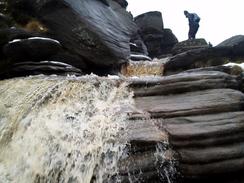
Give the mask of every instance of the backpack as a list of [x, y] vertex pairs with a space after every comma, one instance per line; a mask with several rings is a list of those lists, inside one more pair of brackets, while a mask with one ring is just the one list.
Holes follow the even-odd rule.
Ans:
[[193, 13], [193, 21], [199, 23], [200, 21], [200, 17], [195, 13]]

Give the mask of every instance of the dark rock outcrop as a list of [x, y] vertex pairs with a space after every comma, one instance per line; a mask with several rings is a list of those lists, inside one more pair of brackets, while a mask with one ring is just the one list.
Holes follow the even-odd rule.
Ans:
[[148, 51], [150, 57], [154, 58], [155, 57], [159, 57], [165, 54], [169, 54], [170, 53], [172, 48], [178, 41], [177, 39], [170, 29], [164, 29], [163, 21], [162, 16], [160, 12], [154, 11], [156, 12], [150, 12], [142, 14], [134, 18], [135, 23], [136, 23], [139, 28], [139, 34], [141, 35], [142, 39], [147, 47]]
[[[87, 66], [85, 62], [81, 57], [74, 55], [69, 54], [66, 50], [64, 50], [61, 44], [56, 40], [45, 37], [32, 37], [35, 36], [39, 36], [39, 33], [35, 33], [29, 32], [23, 29], [12, 28], [0, 29], [0, 37], [2, 38], [0, 44], [2, 48], [1, 50], [0, 73], [0, 77], [3, 78], [41, 74], [58, 74], [62, 75], [69, 74], [81, 75], [81, 71], [87, 70]], [[45, 62], [47, 61], [53, 61], [51, 62]], [[53, 63], [58, 63], [56, 65]]]
[[122, 7], [126, 9], [128, 5], [128, 2], [125, 0], [112, 0], [114, 1], [121, 5], [121, 7]]
[[174, 46], [174, 45], [178, 43], [178, 39], [177, 38], [173, 33], [171, 29], [166, 28], [164, 29], [163, 30], [163, 38], [161, 44], [161, 52], [162, 52], [160, 56], [158, 57], [162, 56], [161, 57], [164, 55], [170, 54], [172, 53], [172, 49]]
[[148, 52], [150, 57], [154, 58], [160, 56], [162, 52], [161, 45], [161, 43], [163, 39], [163, 31], [151, 31], [147, 33], [142, 33], [142, 38], [144, 42], [147, 47]]
[[155, 11], [151, 12], [148, 12], [140, 15], [134, 18], [135, 23], [136, 23], [139, 28], [141, 32], [146, 32], [152, 30], [158, 31], [162, 31], [164, 28], [162, 16], [161, 12]]
[[8, 28], [0, 29], [0, 46], [2, 47], [9, 42], [14, 40], [15, 39], [27, 39], [31, 37], [38, 36], [38, 34], [33, 33], [26, 31], [26, 30], [13, 27], [12, 28]]
[[141, 38], [139, 34], [134, 35], [131, 39], [130, 46], [130, 53], [131, 51], [130, 59], [133, 60], [137, 61], [141, 59], [142, 60], [151, 60], [151, 59], [148, 55], [148, 51], [146, 46]]
[[180, 42], [176, 44], [175, 45], [172, 49], [172, 53], [175, 54], [177, 54], [190, 50], [202, 48], [208, 48], [209, 46], [206, 41], [205, 39], [194, 39], [192, 40], [188, 40]]
[[[165, 64], [165, 75], [169, 75], [172, 74], [191, 69], [201, 68], [215, 66], [220, 66], [227, 63], [232, 62], [241, 62], [244, 58], [244, 36], [240, 35], [237, 35], [226, 40], [214, 47], [208, 46], [204, 40], [197, 40], [193, 41], [191, 40], [182, 42], [175, 45], [174, 49], [177, 54], [171, 57], [170, 61]], [[186, 45], [196, 44], [195, 43], [199, 42], [200, 45], [195, 47]]]
[[29, 60], [35, 61], [47, 60], [51, 55], [55, 55], [57, 53], [61, 51], [62, 47], [60, 43], [56, 40], [50, 39], [51, 38], [37, 37], [30, 37], [32, 38], [24, 39], [16, 39], [10, 42], [4, 46], [3, 51], [4, 55], [9, 59], [14, 62], [28, 61]]
[[229, 62], [229, 58], [231, 57], [231, 48], [227, 47], [210, 47], [208, 48], [202, 48], [190, 50], [176, 55], [172, 57], [171, 57], [170, 61], [165, 64], [165, 75], [169, 75], [174, 73], [178, 73], [185, 70], [204, 67], [215, 66], [222, 65]]
[[11, 21], [9, 17], [1, 13], [1, 10], [0, 13], [0, 26], [1, 30], [3, 28], [9, 28], [7, 27], [11, 26]]
[[37, 75], [41, 74], [50, 75], [54, 74], [66, 76], [64, 75], [74, 75], [79, 76], [83, 75], [83, 72], [79, 69], [76, 68], [71, 65], [66, 64], [54, 61], [39, 61], [37, 62], [22, 62], [14, 64], [13, 64], [11, 69], [5, 73], [6, 76], [10, 75], [12, 77], [26, 76], [33, 75]]
[[48, 60], [61, 62], [64, 63], [68, 64], [72, 66], [82, 70], [85, 71], [89, 68], [88, 67], [85, 60], [78, 56], [74, 55], [71, 54], [64, 50], [61, 50], [61, 51], [55, 54], [50, 56], [48, 59]]
[[33, 17], [41, 21], [48, 29], [48, 35], [60, 41], [63, 46], [71, 53], [84, 57], [88, 60], [90, 64], [103, 67], [108, 67], [114, 65], [118, 65], [125, 62], [129, 58], [130, 52], [129, 46], [130, 36], [137, 30], [131, 19], [131, 16], [118, 3], [108, 0], [109, 6], [100, 1], [94, 0], [65, 0], [57, 1], [53, 0], [45, 1], [19, 0], [21, 1], [10, 0], [12, 9], [15, 12], [12, 14], [26, 14], [30, 17]]
[[232, 51], [232, 56], [235, 57], [244, 56], [244, 35], [237, 35], [235, 36], [234, 36], [228, 39], [217, 45], [217, 47], [230, 47]]
[[220, 66], [224, 64], [226, 64], [230, 62], [239, 62], [243, 60], [244, 60], [243, 49], [242, 50], [243, 45], [240, 43], [241, 44], [237, 44], [234, 46], [219, 46], [206, 48], [202, 48], [190, 50], [176, 55], [172, 57], [171, 57], [170, 61], [165, 64], [165, 75], [168, 75], [191, 69], [208, 67], [215, 66]]

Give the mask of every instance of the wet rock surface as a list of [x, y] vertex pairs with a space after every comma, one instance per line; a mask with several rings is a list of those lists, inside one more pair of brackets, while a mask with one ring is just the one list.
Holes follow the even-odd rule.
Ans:
[[[194, 92], [190, 92], [186, 94], [177, 95], [173, 96], [154, 96], [142, 97], [135, 99], [136, 105], [141, 107], [142, 111], [149, 111], [150, 116], [156, 118], [160, 117], [165, 118], [181, 116], [206, 114], [207, 113], [230, 112], [228, 111], [242, 110], [243, 101], [244, 99], [244, 95], [240, 92], [228, 89], [213, 89], [211, 90], [207, 90]], [[130, 117], [135, 118], [141, 117], [141, 113], [135, 113]], [[181, 99], [184, 98], [184, 100]]]
[[[242, 143], [244, 135], [242, 131], [243, 125], [243, 117], [244, 97], [243, 93], [239, 91], [241, 84], [238, 77], [217, 71], [192, 71], [164, 77], [147, 79], [145, 78], [139, 78], [131, 80], [131, 86], [135, 93], [135, 99], [137, 110], [131, 113], [131, 120], [144, 119], [147, 115], [158, 129], [166, 132], [169, 136], [169, 142], [173, 149], [177, 154], [174, 155], [178, 161], [178, 169], [181, 173], [182, 178], [178, 178], [176, 182], [187, 182], [222, 181], [230, 183], [235, 182], [242, 182], [241, 174], [237, 173], [243, 171], [242, 161], [243, 157]], [[226, 179], [224, 175], [229, 175], [235, 173], [237, 179]]]
[[[129, 57], [129, 45], [130, 35], [135, 31], [135, 27], [128, 13], [118, 4], [113, 1], [106, 1], [109, 6], [105, 5], [103, 1], [92, 0], [80, 1], [82, 0], [75, 1], [69, 0], [55, 1], [55, 0], [46, 2], [23, 0], [18, 2], [12, 1], [12, 6], [16, 8], [17, 10], [26, 14], [33, 14], [48, 28], [48, 32], [61, 42], [64, 47], [73, 53], [86, 58], [95, 65], [102, 66], [109, 66], [119, 64], [123, 62]], [[21, 7], [22, 3], [29, 7], [31, 12], [22, 10]]]
[[42, 74], [47, 75], [51, 75], [55, 73], [55, 74], [63, 76], [68, 75], [73, 75], [80, 76], [84, 74], [82, 71], [82, 70], [76, 68], [71, 65], [66, 64], [54, 61], [39, 61], [37, 62], [22, 62], [14, 64], [13, 65], [11, 69], [7, 72], [4, 74], [6, 75], [18, 77], [19, 76], [38, 75]]
[[138, 79], [133, 80], [131, 85], [134, 89], [135, 96], [148, 96], [161, 95], [174, 94], [178, 94], [186, 92], [190, 92], [209, 89], [227, 88], [238, 89], [240, 88], [240, 82], [236, 78], [236, 77], [222, 72], [212, 71], [201, 71], [195, 72], [193, 71], [188, 73], [181, 73], [173, 75], [166, 77], [159, 77], [153, 80], [148, 80], [145, 86], [145, 79]]

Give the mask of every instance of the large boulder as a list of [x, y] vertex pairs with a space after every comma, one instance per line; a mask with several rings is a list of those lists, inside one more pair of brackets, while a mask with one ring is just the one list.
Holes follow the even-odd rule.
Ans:
[[152, 12], [148, 12], [135, 17], [134, 22], [138, 25], [139, 29], [139, 34], [141, 35], [142, 39], [147, 47], [148, 51], [150, 57], [154, 58], [155, 57], [161, 57], [166, 54], [170, 53], [172, 48], [178, 41], [177, 39], [170, 29], [164, 29], [162, 14], [159, 12], [156, 11]]
[[117, 3], [111, 0], [106, 1], [88, 0], [62, 0], [58, 1], [54, 0], [43, 1], [35, 0], [19, 0], [21, 1], [10, 0], [10, 4], [12, 8], [12, 13], [15, 17], [22, 14], [26, 14], [30, 17], [33, 17], [41, 21], [48, 29], [48, 35], [51, 35], [55, 39], [59, 40], [64, 47], [72, 53], [85, 58], [93, 65], [104, 67], [115, 65], [118, 65], [125, 62], [129, 58], [130, 52], [129, 43], [131, 34], [136, 31], [136, 27], [131, 18], [129, 13]]
[[[4, 45], [5, 45], [14, 40], [21, 39], [27, 39], [36, 35], [36, 34], [31, 33], [27, 32], [26, 31], [22, 29], [12, 28], [2, 28], [4, 29], [0, 29], [0, 75], [10, 69], [11, 69], [11, 60], [2, 52], [4, 52], [3, 49]], [[15, 52], [13, 55], [11, 54], [10, 53], [11, 57], [14, 56]]]
[[[139, 58], [134, 60], [139, 60], [142, 59], [139, 57], [143, 57], [147, 58], [146, 60], [148, 60], [148, 55], [148, 50], [140, 35], [138, 34], [134, 35], [133, 35], [131, 39], [130, 46], [131, 55], [130, 59], [132, 59], [132, 61], [135, 57], [135, 56]], [[142, 60], [144, 60], [143, 58]], [[150, 61], [150, 58], [149, 59]]]
[[244, 62], [244, 35], [238, 35], [230, 38], [224, 41], [218, 45], [214, 47], [209, 46], [204, 39], [189, 40], [181, 42], [175, 45], [173, 51], [178, 54], [171, 57], [170, 61], [165, 64], [165, 75], [174, 74], [186, 70], [204, 67], [219, 66], [226, 64], [230, 62]]
[[235, 36], [234, 36], [224, 41], [217, 45], [217, 47], [231, 47], [232, 51], [233, 58], [234, 57], [244, 56], [244, 35], [237, 35]]
[[200, 48], [204, 48], [209, 47], [209, 46], [205, 39], [193, 39], [191, 40], [187, 40], [180, 42], [176, 44], [175, 45], [172, 50], [173, 55], [174, 54], [178, 54], [186, 51]]
[[171, 50], [172, 48], [178, 41], [177, 39], [170, 29], [164, 29], [160, 31], [151, 29], [146, 32], [144, 32], [140, 33], [142, 38], [142, 39], [147, 47], [148, 52], [150, 57], [155, 58], [155, 57], [158, 58], [164, 57], [164, 55], [171, 54]]
[[53, 55], [51, 55], [48, 59], [48, 60], [61, 62], [64, 63], [71, 65], [82, 70], [83, 71], [85, 71], [87, 68], [88, 67], [85, 60], [81, 58], [76, 55], [69, 54], [69, 53], [63, 50], [60, 50], [62, 51], [57, 53]]
[[142, 32], [144, 32], [148, 30], [156, 30], [160, 31], [164, 28], [163, 23], [162, 15], [161, 12], [155, 11], [151, 11], [153, 12], [148, 12], [140, 15], [134, 18], [134, 20], [137, 25]]
[[[84, 59], [76, 55], [68, 53], [68, 51], [63, 48], [59, 41], [50, 38], [44, 37], [40, 37], [40, 33], [36, 33], [30, 32], [26, 30], [12, 27], [13, 28], [8, 28], [0, 29], [0, 48], [0, 77], [1, 79], [19, 76], [23, 76], [41, 74], [57, 74], [61, 75], [70, 74], [80, 75], [83, 74], [83, 71], [87, 71], [87, 66]], [[50, 61], [52, 62], [45, 62]]]
[[9, 17], [1, 13], [0, 14], [0, 28], [7, 28], [11, 25], [11, 21]]
[[178, 43], [178, 41], [177, 37], [173, 34], [172, 30], [167, 28], [168, 29], [164, 28], [166, 29], [163, 29], [163, 38], [161, 44], [161, 52], [162, 56], [163, 54], [167, 55], [165, 54], [170, 54], [172, 51], [172, 47], [173, 49], [174, 45]]
[[160, 56], [161, 54], [161, 43], [163, 39], [163, 31], [150, 31], [152, 32], [144, 33], [142, 34], [142, 38], [144, 42], [147, 47], [148, 51], [150, 57], [154, 58]]
[[4, 14], [6, 14], [8, 11], [8, 1], [6, 0], [1, 0], [0, 3], [0, 12]]
[[177, 54], [170, 58], [170, 61], [165, 64], [165, 75], [168, 75], [178, 73], [182, 71], [183, 71], [196, 68], [206, 67], [222, 65], [229, 62], [229, 59], [231, 56], [232, 49], [229, 47], [208, 47], [204, 48], [201, 48], [193, 49]]
[[61, 75], [74, 75], [79, 76], [83, 75], [83, 72], [79, 69], [67, 64], [59, 62], [53, 61], [42, 61], [38, 62], [22, 62], [13, 64], [11, 69], [7, 72], [5, 73], [5, 77], [11, 76], [12, 77], [26, 76], [33, 75], [37, 75], [41, 74], [50, 75], [54, 74]]
[[61, 51], [62, 47], [60, 43], [56, 40], [48, 38], [40, 37], [30, 37], [32, 38], [24, 39], [16, 39], [10, 42], [4, 46], [3, 51], [4, 55], [9, 59], [10, 59], [15, 62], [34, 60], [40, 61], [41, 60], [47, 60], [51, 55], [55, 55], [57, 53]]
[[11, 28], [6, 28], [0, 29], [0, 45], [1, 47], [8, 43], [9, 42], [10, 42], [16, 39], [26, 39], [31, 37], [38, 36], [38, 34], [32, 33], [27, 31], [23, 29], [13, 27]]
[[128, 2], [125, 0], [112, 0], [114, 1], [121, 5], [121, 7], [122, 7], [126, 9], [128, 5]]

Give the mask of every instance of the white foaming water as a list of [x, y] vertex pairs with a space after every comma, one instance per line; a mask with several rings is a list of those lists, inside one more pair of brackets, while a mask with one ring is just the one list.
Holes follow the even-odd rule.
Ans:
[[176, 179], [177, 173], [178, 173], [175, 167], [176, 162], [173, 157], [173, 155], [167, 155], [169, 149], [169, 145], [168, 141], [163, 141], [165, 142], [158, 143], [156, 149], [156, 151], [154, 155], [156, 159], [155, 164], [157, 168], [158, 173], [162, 182], [172, 183], [176, 182], [173, 180]]
[[0, 81], [0, 183], [44, 183], [48, 182], [52, 183], [59, 182], [65, 183], [116, 182], [120, 181], [113, 177], [117, 172], [117, 161], [121, 157], [125, 144], [118, 141], [119, 131], [126, 127], [127, 123], [127, 115], [123, 110], [130, 106], [133, 102], [131, 93], [127, 89], [126, 84], [119, 81], [102, 79], [97, 77], [89, 78], [79, 78], [43, 77], [23, 78]]

